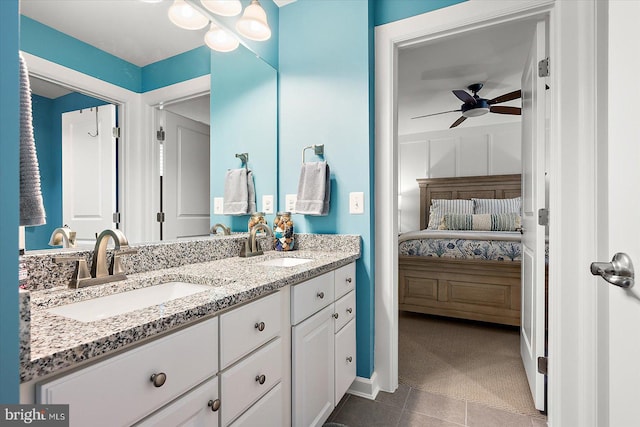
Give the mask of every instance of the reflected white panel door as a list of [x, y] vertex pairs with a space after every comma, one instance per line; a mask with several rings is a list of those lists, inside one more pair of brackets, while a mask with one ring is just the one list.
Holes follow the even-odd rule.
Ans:
[[96, 108], [79, 110], [62, 114], [62, 195], [63, 201], [62, 214], [63, 222], [75, 230], [78, 243], [88, 243], [95, 242], [95, 235], [105, 229], [114, 227], [113, 214], [116, 210], [116, 140], [113, 136], [112, 128], [116, 125], [116, 105], [104, 105]]
[[522, 224], [524, 232], [522, 238], [522, 291], [521, 314], [521, 355], [536, 408], [540, 410], [544, 410], [544, 376], [537, 371], [537, 358], [544, 355], [545, 247], [545, 227], [538, 224], [538, 211], [545, 207], [545, 99], [545, 78], [538, 77], [538, 62], [546, 57], [545, 48], [545, 22], [538, 22], [522, 78]]
[[[608, 218], [608, 253], [606, 258], [597, 261], [609, 261], [615, 252], [626, 252], [635, 264], [636, 284], [627, 291], [609, 284], [602, 279], [597, 279], [597, 286], [608, 289], [608, 313], [602, 312], [598, 313], [599, 324], [605, 324], [608, 315], [609, 321], [609, 337], [599, 337], [599, 346], [608, 346], [609, 380], [608, 388], [609, 416], [609, 426], [627, 426], [638, 425], [638, 403], [637, 394], [640, 381], [640, 341], [637, 333], [640, 322], [640, 286], [638, 277], [640, 268], [640, 240], [635, 226], [640, 210], [640, 191], [638, 187], [640, 180], [640, 145], [640, 124], [634, 102], [640, 95], [640, 88], [637, 84], [637, 76], [640, 65], [640, 57], [636, 54], [640, 49], [640, 39], [637, 35], [637, 24], [640, 19], [640, 2], [610, 1], [608, 5], [609, 11], [608, 118], [608, 146], [606, 151], [608, 158], [608, 203], [598, 203], [598, 214]], [[601, 174], [598, 179], [607, 179], [607, 174]]]
[[210, 153], [209, 126], [164, 110], [166, 129], [164, 155], [165, 163], [163, 183], [163, 210], [165, 214], [165, 220], [163, 234], [164, 240], [188, 237], [209, 235], [210, 217], [209, 199], [210, 177], [209, 169]]

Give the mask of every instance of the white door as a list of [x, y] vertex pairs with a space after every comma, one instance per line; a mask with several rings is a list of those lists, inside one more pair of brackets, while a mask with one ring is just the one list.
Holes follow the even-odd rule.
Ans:
[[163, 240], [189, 237], [209, 235], [210, 213], [210, 176], [209, 172], [210, 152], [209, 126], [164, 110], [166, 130], [164, 146], [163, 209], [165, 216], [165, 221], [163, 231]]
[[116, 140], [113, 136], [112, 128], [116, 126], [115, 113], [116, 109], [115, 105], [106, 105], [97, 107], [70, 112], [62, 114], [62, 196], [63, 202], [62, 213], [63, 223], [55, 226], [66, 224], [76, 232], [77, 243], [95, 243], [95, 235], [106, 229], [114, 227], [113, 215], [116, 211]]
[[[640, 382], [640, 341], [637, 336], [640, 323], [640, 287], [638, 276], [640, 268], [640, 240], [636, 226], [640, 209], [640, 144], [640, 125], [634, 103], [640, 96], [640, 87], [637, 80], [640, 67], [640, 40], [636, 30], [640, 17], [640, 2], [634, 1], [609, 1], [608, 128], [607, 148], [608, 160], [608, 203], [599, 203], [598, 214], [608, 215], [608, 257], [597, 261], [609, 261], [615, 252], [626, 252], [635, 264], [636, 284], [626, 291], [599, 278], [596, 285], [608, 289], [608, 313], [599, 312], [603, 320], [608, 317], [608, 350], [609, 382], [608, 387], [609, 427], [638, 425], [638, 386]], [[607, 337], [599, 336], [599, 346], [607, 346]]]
[[544, 355], [545, 247], [545, 227], [538, 224], [538, 211], [545, 206], [545, 79], [538, 77], [538, 62], [546, 57], [545, 48], [545, 22], [538, 22], [522, 78], [522, 226], [524, 231], [522, 238], [522, 291], [521, 314], [521, 355], [536, 408], [544, 411], [544, 376], [537, 371], [537, 359]]

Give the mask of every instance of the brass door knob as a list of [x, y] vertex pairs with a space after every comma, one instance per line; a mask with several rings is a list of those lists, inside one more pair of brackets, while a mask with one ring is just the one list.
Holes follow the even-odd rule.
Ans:
[[262, 375], [257, 375], [255, 378], [256, 382], [257, 382], [261, 385], [265, 383], [266, 379], [266, 377], [263, 373]]
[[150, 377], [150, 381], [152, 382], [155, 387], [159, 387], [163, 386], [165, 382], [167, 377], [166, 374], [161, 372], [161, 373], [154, 374]]
[[209, 400], [207, 405], [210, 407], [213, 412], [215, 412], [219, 410], [221, 404], [220, 399], [216, 399], [214, 400]]
[[265, 323], [264, 322], [255, 323], [255, 324], [254, 328], [261, 332], [264, 331], [265, 327]]

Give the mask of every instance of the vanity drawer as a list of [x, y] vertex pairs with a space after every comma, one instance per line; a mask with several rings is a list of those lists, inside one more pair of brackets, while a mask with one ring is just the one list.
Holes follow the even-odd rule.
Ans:
[[337, 315], [338, 316], [335, 321], [335, 328], [334, 332], [338, 332], [351, 320], [355, 317], [355, 310], [356, 306], [355, 302], [355, 292], [352, 291], [338, 300], [335, 304], [335, 312], [334, 316]]
[[283, 387], [281, 382], [256, 403], [233, 423], [230, 427], [253, 427], [276, 426], [284, 426], [283, 395]]
[[[36, 402], [46, 404], [70, 404], [70, 426], [103, 426], [130, 425], [216, 374], [218, 363], [218, 318], [213, 318], [138, 347], [98, 363], [51, 381], [36, 385]], [[151, 380], [152, 375], [162, 373], [166, 374], [166, 381], [157, 388]]]
[[[222, 425], [225, 426], [255, 402], [275, 385], [281, 381], [282, 375], [282, 367], [283, 349], [282, 338], [278, 338], [221, 374], [221, 394], [222, 398], [221, 411], [221, 417]], [[264, 375], [263, 384], [258, 380]]]
[[334, 272], [329, 272], [301, 283], [292, 287], [291, 294], [291, 321], [293, 325], [297, 324], [306, 318], [312, 315], [323, 308], [334, 302]]
[[337, 299], [351, 291], [355, 289], [356, 281], [356, 274], [355, 263], [352, 263], [335, 270], [335, 298]]
[[221, 369], [225, 369], [228, 366], [275, 337], [281, 335], [281, 314], [282, 306], [280, 293], [275, 293], [231, 311], [220, 316], [220, 339], [222, 344], [220, 357]]

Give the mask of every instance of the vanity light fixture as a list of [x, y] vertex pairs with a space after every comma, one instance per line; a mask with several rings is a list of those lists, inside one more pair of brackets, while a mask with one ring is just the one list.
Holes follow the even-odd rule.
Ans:
[[241, 35], [249, 39], [257, 41], [263, 41], [269, 39], [271, 36], [271, 31], [267, 21], [266, 13], [260, 4], [258, 0], [252, 0], [250, 5], [246, 7], [242, 17], [236, 22], [236, 28]]
[[181, 28], [189, 30], [196, 30], [204, 28], [209, 23], [209, 19], [203, 15], [184, 0], [174, 0], [174, 2], [169, 9], [168, 14], [170, 21]]
[[205, 35], [204, 40], [208, 47], [216, 51], [223, 52], [229, 52], [235, 50], [239, 45], [239, 40], [235, 37], [214, 23], [211, 23], [209, 31]]
[[235, 16], [239, 14], [242, 10], [242, 5], [240, 0], [201, 0], [202, 5], [210, 11], [218, 15], [223, 16]]

